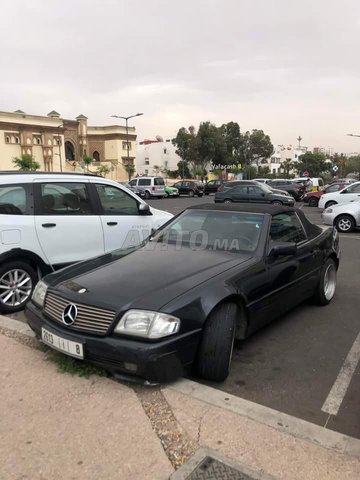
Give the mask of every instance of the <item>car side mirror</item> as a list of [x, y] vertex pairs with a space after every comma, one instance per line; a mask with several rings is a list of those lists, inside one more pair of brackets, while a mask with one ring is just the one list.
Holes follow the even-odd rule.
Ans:
[[297, 251], [297, 248], [296, 243], [290, 242], [286, 242], [288, 243], [276, 244], [278, 245], [273, 245], [269, 253], [270, 258], [271, 257], [288, 256], [292, 256], [296, 255]]
[[139, 214], [142, 215], [152, 215], [150, 208], [148, 204], [140, 203], [138, 207]]

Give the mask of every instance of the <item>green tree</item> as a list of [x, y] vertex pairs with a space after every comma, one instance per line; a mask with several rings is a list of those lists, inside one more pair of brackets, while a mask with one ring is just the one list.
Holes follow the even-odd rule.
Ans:
[[176, 176], [180, 176], [182, 178], [192, 178], [191, 172], [190, 171], [189, 166], [187, 162], [183, 160], [182, 160], [178, 162], [177, 167], [178, 167], [177, 174]]
[[93, 159], [92, 157], [88, 155], [84, 155], [83, 158], [84, 170], [87, 169], [85, 170], [89, 171], [89, 168], [93, 161]]
[[319, 177], [322, 173], [327, 171], [329, 169], [329, 165], [325, 162], [326, 158], [324, 154], [320, 152], [315, 153], [309, 152], [304, 153], [306, 154], [301, 155], [296, 163], [294, 162], [294, 166], [300, 175], [304, 170], [309, 172], [310, 177]]
[[158, 175], [160, 173], [161, 169], [161, 167], [157, 165], [154, 165], [153, 167], [153, 171], [154, 170], [156, 175]]
[[238, 166], [241, 162], [241, 155], [242, 137], [240, 131], [240, 127], [238, 123], [234, 122], [228, 122], [227, 124], [223, 124], [220, 128], [220, 132], [222, 136], [225, 143], [224, 165], [234, 165]]
[[241, 151], [241, 162], [243, 166], [245, 178], [250, 178], [250, 172], [249, 167], [255, 163], [258, 169], [260, 164], [270, 157], [274, 150], [269, 135], [267, 135], [261, 130], [254, 129], [250, 132], [248, 131], [242, 134], [242, 140], [240, 149]]
[[40, 168], [40, 164], [36, 161], [35, 160], [32, 155], [28, 154], [24, 154], [20, 156], [22, 157], [17, 157], [13, 159], [13, 162], [15, 166], [19, 168], [19, 170], [24, 171], [35, 171], [39, 169]]
[[191, 126], [187, 129], [184, 127], [180, 128], [176, 136], [171, 142], [176, 146], [176, 152], [181, 158], [181, 159], [187, 163], [197, 164], [198, 160], [197, 157], [198, 152], [197, 149], [197, 136], [195, 127]]
[[199, 167], [205, 169], [212, 164], [212, 166], [222, 165], [226, 164], [226, 143], [220, 129], [210, 122], [208, 121], [200, 124], [197, 134], [197, 162], [192, 166], [195, 168]]
[[271, 172], [270, 171], [270, 167], [267, 165], [263, 165], [258, 168], [258, 173], [257, 171], [258, 176], [263, 177], [267, 177], [269, 176]]
[[357, 180], [360, 180], [360, 155], [355, 156], [349, 157], [345, 167], [345, 171], [344, 174], [347, 175], [351, 173], [355, 174], [356, 177], [357, 175]]
[[110, 173], [111, 170], [110, 169], [107, 165], [103, 165], [99, 167], [98, 167], [96, 171], [97, 174], [103, 177], [107, 177], [105, 176]]
[[293, 167], [292, 163], [292, 159], [291, 158], [287, 158], [282, 162], [281, 163], [281, 169], [283, 170], [284, 174], [285, 177], [288, 178], [290, 174], [290, 171]]

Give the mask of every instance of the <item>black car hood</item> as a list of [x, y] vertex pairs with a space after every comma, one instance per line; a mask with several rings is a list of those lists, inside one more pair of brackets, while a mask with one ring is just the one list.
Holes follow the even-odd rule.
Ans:
[[[55, 289], [62, 295], [70, 300], [112, 309], [118, 311], [130, 308], [140, 308], [157, 310], [176, 297], [217, 275], [251, 258], [251, 254], [246, 255], [230, 253], [222, 251], [196, 250], [184, 247], [180, 249], [173, 245], [166, 245], [166, 252], [162, 244], [149, 244], [136, 250], [118, 251], [86, 262], [82, 262], [45, 278], [51, 289]], [[87, 289], [83, 294], [78, 292], [82, 289]]]

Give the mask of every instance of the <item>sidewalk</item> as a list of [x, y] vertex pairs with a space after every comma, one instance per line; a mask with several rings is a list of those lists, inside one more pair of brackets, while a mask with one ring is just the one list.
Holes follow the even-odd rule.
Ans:
[[[184, 380], [160, 390], [127, 386], [105, 378], [94, 376], [87, 379], [58, 372], [55, 364], [46, 360], [45, 353], [35, 348], [35, 341], [24, 335], [26, 329], [9, 339], [9, 329], [0, 332], [0, 348], [2, 352], [0, 375], [2, 386], [0, 400], [0, 478], [6, 480], [18, 479], [41, 480], [87, 480], [168, 479], [178, 465], [201, 447], [207, 447], [257, 472], [268, 474], [275, 479], [298, 480], [354, 480], [360, 478], [359, 442], [350, 443], [348, 438], [328, 431], [320, 432], [317, 440], [321, 445], [265, 424], [261, 415], [258, 421], [236, 411], [236, 405], [225, 408], [208, 387]], [[184, 459], [176, 450], [177, 442], [186, 453]], [[9, 322], [1, 317], [0, 327]], [[222, 402], [231, 404], [231, 399], [226, 397]]]

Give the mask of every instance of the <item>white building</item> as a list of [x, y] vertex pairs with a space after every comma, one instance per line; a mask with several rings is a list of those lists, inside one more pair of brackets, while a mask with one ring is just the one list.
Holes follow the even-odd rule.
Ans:
[[177, 163], [182, 160], [175, 152], [176, 148], [172, 143], [171, 139], [164, 139], [160, 136], [155, 140], [145, 140], [139, 143], [137, 147], [136, 164], [136, 173], [140, 175], [155, 175], [160, 173], [165, 170], [177, 170]]
[[273, 154], [267, 161], [267, 165], [269, 166], [271, 174], [277, 174], [282, 172], [282, 164], [285, 160], [289, 159], [292, 161], [298, 161], [300, 156], [307, 152], [308, 148], [304, 146], [282, 145], [277, 145]]

